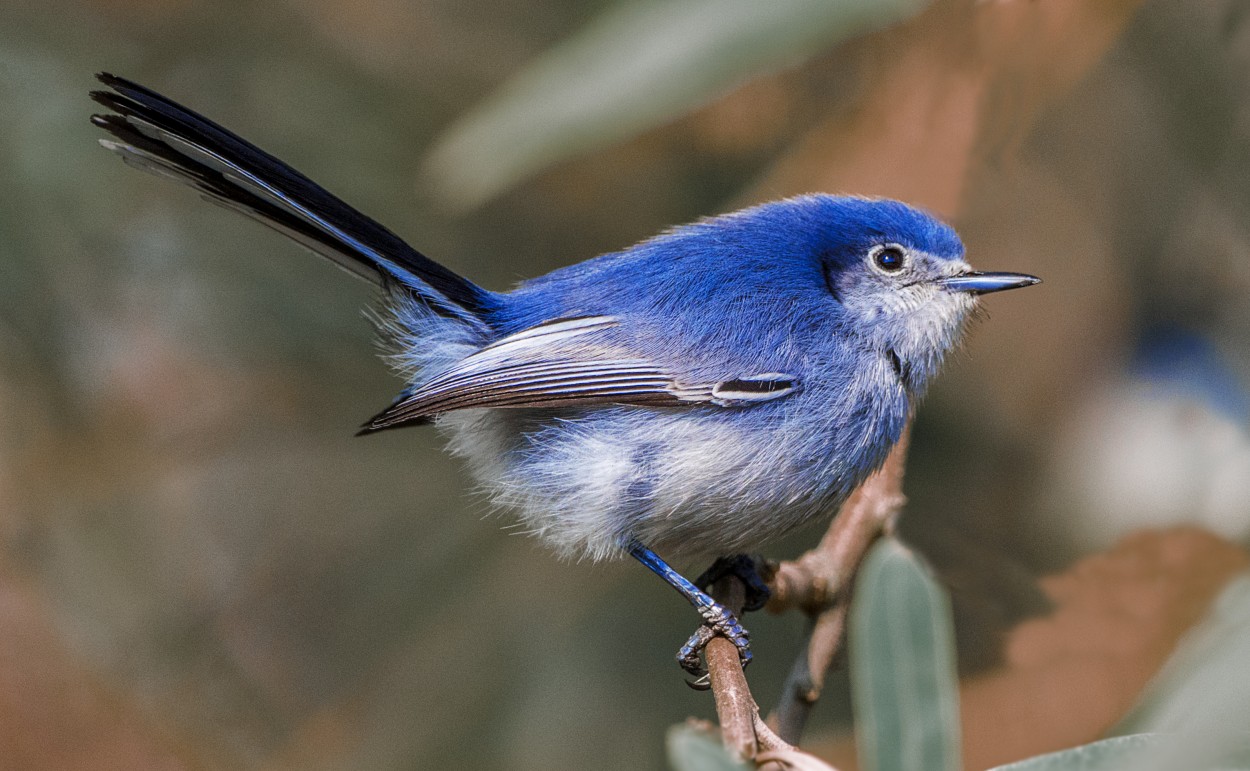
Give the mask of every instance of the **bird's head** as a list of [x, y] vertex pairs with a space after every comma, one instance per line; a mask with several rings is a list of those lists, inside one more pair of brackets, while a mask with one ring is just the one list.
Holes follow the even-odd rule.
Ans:
[[1026, 274], [977, 272], [965, 261], [963, 245], [953, 228], [922, 211], [893, 200], [824, 196], [808, 196], [791, 202], [812, 210], [806, 251], [818, 262], [828, 292], [845, 310], [845, 328], [863, 336], [869, 344], [894, 357], [912, 387], [921, 388], [938, 369], [944, 354], [958, 342], [966, 320], [982, 294], [1037, 284], [1041, 280]]

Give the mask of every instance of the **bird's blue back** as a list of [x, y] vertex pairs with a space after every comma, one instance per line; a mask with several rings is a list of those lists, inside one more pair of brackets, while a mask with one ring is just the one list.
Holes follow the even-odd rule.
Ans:
[[810, 195], [773, 202], [675, 228], [626, 250], [593, 258], [524, 282], [499, 298], [497, 309], [488, 318], [501, 337], [556, 318], [587, 315], [610, 315], [622, 320], [636, 344], [669, 366], [698, 377], [713, 378], [739, 373], [741, 366], [787, 371], [846, 348], [854, 332], [843, 306], [829, 289], [830, 274], [859, 267], [864, 251], [874, 243], [893, 242], [940, 257], [960, 259], [964, 246], [952, 228], [921, 211], [896, 201], [822, 195]]

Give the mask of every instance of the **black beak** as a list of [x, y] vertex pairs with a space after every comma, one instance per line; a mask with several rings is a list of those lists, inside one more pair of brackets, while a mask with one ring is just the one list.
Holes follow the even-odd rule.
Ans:
[[1041, 278], [1026, 274], [1002, 272], [987, 272], [972, 271], [942, 279], [936, 282], [951, 291], [965, 292], [978, 295], [1029, 286], [1041, 283]]

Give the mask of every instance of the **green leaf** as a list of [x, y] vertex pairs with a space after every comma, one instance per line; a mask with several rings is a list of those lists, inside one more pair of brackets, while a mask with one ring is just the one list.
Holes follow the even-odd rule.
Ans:
[[1234, 743], [1225, 735], [1220, 742], [1223, 749], [1216, 758], [1209, 751], [1211, 736], [1201, 733], [1189, 735], [1163, 734], [1139, 734], [1116, 737], [998, 767], [990, 771], [1177, 771], [1250, 771], [1250, 747], [1244, 734]]
[[1050, 753], [996, 768], [990, 771], [1114, 771], [1125, 767], [1124, 763], [1140, 759], [1153, 749], [1157, 749], [1169, 738], [1155, 735], [1139, 734], [1112, 738], [1058, 752]]
[[1130, 715], [1116, 728], [1115, 733], [1178, 732], [1194, 730], [1213, 731], [1222, 729], [1237, 733], [1250, 729], [1250, 669], [1245, 665], [1250, 659], [1250, 577], [1241, 577], [1226, 587], [1201, 623], [1191, 630]]
[[673, 726], [668, 732], [666, 746], [669, 763], [673, 771], [747, 771], [755, 767], [733, 758], [724, 746], [719, 736], [713, 732], [699, 726], [688, 723]]
[[612, 7], [575, 35], [538, 58], [450, 128], [428, 155], [426, 169], [449, 204], [475, 206], [553, 163], [632, 136], [707, 103], [751, 77], [793, 65], [841, 41], [910, 16], [922, 8], [929, 0], [635, 0]]
[[1191, 771], [1250, 771], [1250, 673], [1244, 664], [1250, 657], [1250, 578], [1244, 576], [1228, 585], [1201, 624], [1191, 631], [1132, 713], [1117, 726], [1116, 732], [1132, 733], [1004, 766], [994, 771], [1170, 771], [1181, 768]]
[[850, 670], [857, 742], [861, 767], [866, 771], [959, 771], [961, 763], [955, 647], [949, 598], [919, 558], [893, 538], [883, 538], [873, 547], [857, 579], [850, 624]]

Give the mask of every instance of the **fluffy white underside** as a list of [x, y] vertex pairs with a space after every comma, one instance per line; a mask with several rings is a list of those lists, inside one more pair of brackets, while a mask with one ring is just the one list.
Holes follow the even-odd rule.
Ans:
[[[812, 519], [831, 515], [861, 477], [884, 460], [891, 431], [879, 422], [898, 412], [898, 403], [874, 405], [850, 391], [844, 397], [871, 413], [880, 413], [863, 437], [821, 435], [834, 428], [817, 420], [746, 421], [716, 418], [714, 406], [679, 409], [605, 407], [561, 417], [529, 411], [468, 410], [441, 415], [436, 424], [449, 435], [450, 450], [465, 459], [493, 503], [516, 513], [526, 531], [541, 538], [563, 557], [598, 560], [619, 555], [625, 539], [635, 538], [668, 558], [723, 555], [752, 549]], [[894, 398], [906, 399], [900, 388]], [[839, 414], [832, 404], [828, 414]]]

